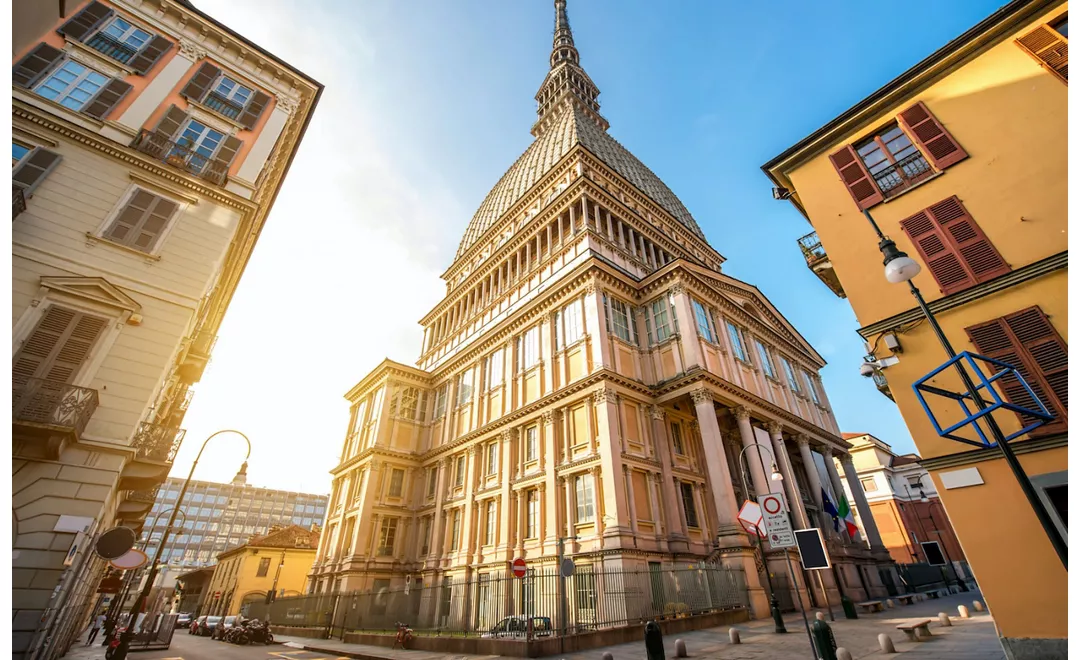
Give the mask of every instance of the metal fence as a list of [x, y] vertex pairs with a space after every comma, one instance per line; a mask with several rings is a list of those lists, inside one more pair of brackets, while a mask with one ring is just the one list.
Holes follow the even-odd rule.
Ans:
[[579, 567], [574, 575], [563, 580], [554, 568], [530, 570], [522, 580], [506, 574], [482, 574], [468, 581], [446, 575], [436, 584], [413, 584], [408, 588], [383, 588], [347, 593], [328, 593], [277, 599], [273, 604], [249, 603], [243, 611], [245, 616], [268, 620], [276, 625], [313, 629], [324, 636], [342, 636], [349, 631], [393, 631], [398, 621], [409, 624], [418, 634], [524, 637], [529, 619], [537, 636], [558, 633], [572, 634], [639, 623], [650, 619], [683, 617], [749, 606], [744, 574], [739, 570], [709, 566], [701, 568], [632, 571]]

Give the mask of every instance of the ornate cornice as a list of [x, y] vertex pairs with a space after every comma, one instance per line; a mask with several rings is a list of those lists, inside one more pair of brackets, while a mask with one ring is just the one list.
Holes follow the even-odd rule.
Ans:
[[714, 399], [711, 391], [709, 391], [706, 387], [702, 386], [694, 389], [690, 391], [691, 398], [694, 404], [713, 403]]
[[750, 411], [744, 406], [740, 405], [729, 408], [731, 415], [738, 421], [749, 421], [750, 417]]
[[201, 45], [187, 38], [181, 38], [179, 42], [179, 51], [182, 56], [193, 61], [198, 61], [208, 56], [208, 51]]
[[784, 425], [780, 422], [776, 420], [768, 420], [766, 423], [766, 429], [772, 437], [773, 436], [780, 435], [784, 429]]
[[650, 417], [655, 420], [659, 420], [661, 421], [665, 419], [666, 413], [664, 408], [660, 406], [655, 405], [651, 405], [649, 409]]

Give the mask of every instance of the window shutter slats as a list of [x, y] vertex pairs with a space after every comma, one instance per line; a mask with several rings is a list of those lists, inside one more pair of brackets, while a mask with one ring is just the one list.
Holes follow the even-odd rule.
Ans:
[[21, 161], [13, 171], [12, 176], [13, 183], [23, 188], [24, 195], [29, 195], [46, 178], [62, 159], [60, 154], [41, 148], [37, 147]]
[[63, 51], [45, 43], [41, 43], [25, 56], [12, 68], [12, 83], [20, 87], [30, 88], [40, 80], [63, 56]]
[[959, 144], [921, 101], [898, 114], [898, 121], [924, 154], [938, 170], [942, 170], [959, 162], [969, 156]]
[[239, 118], [239, 123], [249, 130], [253, 129], [255, 125], [268, 105], [270, 100], [269, 95], [257, 90], [256, 90], [246, 108]]
[[129, 63], [139, 75], [144, 75], [149, 72], [162, 56], [172, 48], [173, 44], [170, 40], [160, 35], [156, 35]]
[[849, 145], [829, 156], [831, 161], [854, 200], [860, 209], [867, 209], [883, 201], [883, 196], [864, 164], [858, 156], [853, 146]]
[[31, 378], [38, 378], [70, 385], [106, 326], [105, 319], [77, 312], [61, 307], [53, 306], [48, 309], [35, 329], [25, 341], [13, 360], [13, 383], [20, 384]]
[[975, 280], [964, 267], [943, 233], [926, 211], [922, 211], [903, 221], [899, 224], [913, 243], [942, 292], [946, 294], [966, 288], [974, 284]]
[[204, 62], [181, 91], [181, 95], [196, 101], [202, 101], [209, 89], [211, 85], [220, 73], [220, 69], [214, 65], [208, 62]]
[[111, 111], [132, 89], [132, 85], [119, 78], [114, 78], [100, 89], [83, 110], [84, 114], [103, 120]]
[[164, 141], [170, 141], [178, 133], [180, 127], [187, 118], [187, 113], [175, 105], [171, 105], [167, 110], [159, 121], [154, 130], [155, 134]]
[[1027, 352], [1045, 380], [1050, 394], [1060, 403], [1061, 408], [1067, 415], [1067, 406], [1068, 356], [1067, 347], [1041, 309], [1035, 306], [1005, 317], [1005, 322]]
[[1067, 84], [1068, 76], [1068, 43], [1059, 33], [1047, 25], [1041, 25], [1016, 41], [1017, 45], [1027, 52], [1046, 68], [1059, 77]]
[[113, 14], [113, 10], [99, 2], [94, 1], [59, 28], [57, 32], [71, 39], [82, 41], [96, 28]]
[[243, 143], [243, 141], [234, 136], [230, 135], [225, 138], [210, 164], [209, 169], [216, 183], [220, 184], [224, 182], [227, 177], [228, 170], [238, 151]]
[[169, 221], [178, 208], [178, 204], [173, 201], [153, 194], [139, 188], [117, 215], [113, 223], [105, 233], [106, 238], [135, 248], [145, 252], [151, 252], [159, 237], [168, 225]]
[[1000, 255], [978, 225], [966, 210], [958, 198], [954, 196], [937, 203], [900, 222], [901, 226], [915, 245], [941, 290], [946, 295], [1009, 272], [1011, 268]]

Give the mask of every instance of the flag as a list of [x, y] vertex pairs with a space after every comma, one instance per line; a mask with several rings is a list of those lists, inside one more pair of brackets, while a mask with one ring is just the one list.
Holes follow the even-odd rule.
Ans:
[[829, 514], [833, 520], [834, 527], [834, 531], [839, 532], [839, 524], [838, 511], [830, 499], [826, 491], [822, 488], [821, 492], [822, 496], [823, 506], [825, 513]]
[[853, 539], [858, 528], [854, 521], [854, 516], [845, 494], [841, 493], [839, 507], [837, 511], [837, 516], [844, 521], [848, 535]]

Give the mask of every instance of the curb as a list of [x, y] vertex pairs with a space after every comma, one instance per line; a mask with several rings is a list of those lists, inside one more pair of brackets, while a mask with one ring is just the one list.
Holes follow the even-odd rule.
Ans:
[[353, 658], [359, 660], [393, 660], [392, 656], [380, 656], [367, 654], [341, 649], [325, 648], [292, 642], [283, 642], [275, 641], [273, 645], [284, 645], [288, 644], [290, 648], [295, 648], [313, 652], [321, 653], [343, 657]]

